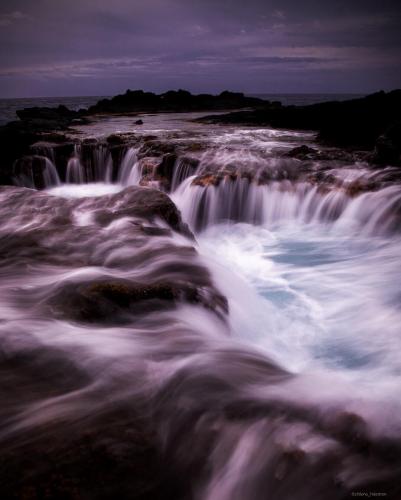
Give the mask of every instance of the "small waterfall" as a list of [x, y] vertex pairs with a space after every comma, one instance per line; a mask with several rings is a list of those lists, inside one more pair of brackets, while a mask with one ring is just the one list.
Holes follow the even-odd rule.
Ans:
[[50, 159], [44, 156], [35, 155], [21, 158], [15, 162], [13, 168], [15, 183], [20, 186], [35, 189], [43, 189], [55, 186], [62, 184], [61, 183], [56, 167]]
[[197, 171], [198, 166], [198, 162], [192, 159], [188, 158], [179, 158], [176, 162], [172, 178], [171, 185], [171, 192], [175, 191], [181, 183], [189, 177], [194, 175]]
[[53, 162], [48, 159], [49, 158], [44, 157], [44, 161], [45, 165], [43, 172], [43, 176], [45, 187], [48, 187], [60, 185], [61, 183], [57, 170]]
[[74, 148], [74, 154], [72, 158], [68, 161], [66, 173], [66, 182], [69, 183], [81, 184], [86, 182], [87, 178], [84, 166], [82, 164], [80, 158], [80, 146], [76, 145]]
[[127, 150], [121, 163], [119, 171], [118, 180], [121, 184], [128, 186], [129, 185], [138, 185], [141, 177], [141, 172], [137, 156], [138, 150], [137, 148], [132, 148], [132, 147]]
[[92, 161], [94, 174], [94, 180], [97, 181], [111, 182], [112, 176], [112, 172], [113, 164], [111, 155], [107, 145], [100, 144], [93, 149]]
[[375, 232], [380, 233], [396, 229], [401, 216], [401, 186], [390, 186], [377, 191], [363, 193], [353, 197], [349, 196], [344, 189], [334, 188], [326, 192], [315, 185], [307, 182], [295, 182], [287, 181], [275, 182], [265, 185], [259, 185], [245, 178], [236, 180], [224, 179], [216, 186], [212, 185], [206, 186], [193, 185], [194, 177], [190, 177], [179, 186], [173, 197], [182, 212], [184, 218], [195, 231], [200, 231], [211, 225], [227, 221], [242, 222], [272, 226], [279, 222], [297, 220], [304, 222], [335, 222], [337, 227], [347, 225], [354, 229], [369, 233]]

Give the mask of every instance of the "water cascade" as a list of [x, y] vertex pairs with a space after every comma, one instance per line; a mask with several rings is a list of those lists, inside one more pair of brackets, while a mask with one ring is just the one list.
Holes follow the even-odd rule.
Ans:
[[67, 165], [66, 174], [66, 183], [74, 183], [78, 184], [85, 183], [86, 179], [85, 170], [81, 162], [80, 157], [80, 148], [77, 146], [75, 146], [74, 151], [74, 155], [69, 160]]
[[295, 220], [302, 222], [326, 222], [338, 225], [348, 224], [366, 233], [379, 233], [395, 230], [399, 223], [401, 212], [401, 186], [389, 186], [377, 191], [362, 193], [352, 197], [342, 188], [325, 189], [307, 182], [292, 182], [288, 181], [272, 182], [267, 185], [259, 185], [247, 179], [223, 180], [216, 186], [194, 186], [195, 177], [185, 180], [174, 193], [173, 198], [181, 210], [185, 218], [194, 230], [198, 231], [219, 223], [230, 221], [266, 225], [270, 228], [281, 222]]
[[125, 186], [138, 184], [141, 176], [138, 162], [138, 158], [137, 154], [139, 149], [131, 147], [126, 152], [123, 158], [120, 166], [119, 171], [118, 179], [121, 184]]
[[[15, 497], [29, 494], [32, 478], [42, 481], [54, 463], [63, 488], [77, 480], [88, 498], [136, 498], [139, 490], [152, 498], [211, 500], [290, 500], [335, 500], [348, 498], [356, 491], [377, 491], [397, 499], [401, 466], [401, 394], [399, 380], [401, 369], [400, 246], [401, 186], [396, 169], [375, 170], [366, 163], [288, 158], [286, 151], [307, 135], [279, 131], [196, 128], [195, 138], [189, 136], [186, 122], [183, 134], [164, 130], [143, 149], [123, 144], [117, 153], [106, 145], [93, 139], [77, 147], [66, 165], [66, 183], [62, 185], [50, 157], [24, 157], [13, 167], [19, 187], [0, 188], [0, 285], [1, 307], [0, 352], [4, 354], [1, 368], [7, 383], [0, 394], [2, 470]], [[54, 498], [63, 498], [63, 490], [52, 491]], [[21, 464], [28, 457], [28, 474]]]

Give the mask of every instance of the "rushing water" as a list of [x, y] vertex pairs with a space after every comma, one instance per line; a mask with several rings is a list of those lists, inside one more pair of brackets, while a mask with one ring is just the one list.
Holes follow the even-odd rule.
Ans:
[[[129, 467], [142, 468], [147, 498], [192, 498], [196, 500], [341, 499], [356, 491], [397, 492], [400, 469], [401, 277], [399, 224], [401, 188], [393, 179], [394, 170], [372, 171], [367, 164], [293, 160], [282, 155], [294, 146], [313, 141], [313, 133], [209, 127], [170, 116], [148, 118], [152, 125], [140, 132], [144, 137], [151, 132], [166, 144], [175, 142], [179, 151], [169, 185], [157, 173], [158, 158], [145, 139], [122, 150], [117, 170], [103, 141], [85, 154], [76, 146], [62, 173], [54, 150], [44, 149], [37, 168], [45, 173], [46, 190], [3, 188], [0, 194], [1, 305], [0, 346], [6, 360], [4, 378], [17, 392], [4, 390], [0, 442], [8, 462], [19, 468], [18, 456], [33, 455], [29, 477], [42, 477], [41, 460], [60, 462], [62, 477], [69, 459], [64, 447], [70, 442], [78, 470], [88, 471], [85, 450], [92, 445], [96, 457], [105, 454], [117, 471], [108, 487], [88, 486], [93, 498], [110, 498], [117, 493], [124, 498], [139, 498], [137, 479]], [[157, 458], [148, 461], [148, 444], [137, 445], [138, 433], [148, 438]], [[183, 223], [166, 194], [148, 187], [170, 189], [171, 198], [182, 213]], [[19, 183], [32, 188], [35, 178], [19, 176]], [[88, 126], [88, 136], [101, 129], [101, 121]], [[195, 242], [185, 223], [195, 232]]]

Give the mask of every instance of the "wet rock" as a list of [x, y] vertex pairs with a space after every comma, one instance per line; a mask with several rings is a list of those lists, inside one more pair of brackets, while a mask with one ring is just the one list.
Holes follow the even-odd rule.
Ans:
[[[156, 431], [150, 422], [139, 415], [139, 402], [116, 404], [106, 411], [94, 412], [89, 421], [80, 419], [74, 425], [70, 422], [67, 426], [56, 421], [37, 427], [35, 436], [25, 431], [18, 442], [3, 444], [0, 460], [0, 477], [2, 498], [9, 500], [35, 500], [42, 499], [79, 500], [86, 499], [109, 500], [116, 498], [138, 500], [162, 500], [166, 498], [184, 499], [179, 480], [173, 473], [163, 459], [158, 443]], [[106, 400], [109, 396], [104, 392], [98, 392], [97, 401]], [[97, 405], [93, 395], [88, 404]], [[32, 379], [37, 379], [37, 371]]]
[[164, 155], [161, 162], [156, 166], [155, 171], [155, 175], [157, 179], [161, 181], [161, 186], [167, 191], [169, 191], [171, 187], [171, 184], [174, 173], [175, 168], [177, 159], [176, 155], [172, 153], [167, 153], [169, 154]]
[[42, 189], [46, 187], [46, 182], [45, 178], [46, 172], [46, 157], [34, 155], [32, 156], [25, 156], [15, 162], [13, 169], [13, 178], [21, 185], [38, 189]]
[[125, 216], [140, 217], [152, 221], [156, 218], [163, 220], [174, 230], [181, 233], [192, 239], [193, 237], [186, 224], [182, 222], [180, 213], [175, 205], [169, 197], [164, 193], [155, 189], [132, 186], [108, 198], [108, 202], [102, 203], [102, 209], [95, 216], [97, 221], [102, 224], [108, 224], [114, 220]]
[[130, 133], [115, 133], [110, 135], [106, 138], [106, 142], [112, 146], [125, 144], [126, 145], [130, 145], [135, 143], [138, 141], [138, 137], [134, 134]]
[[206, 174], [198, 176], [193, 180], [191, 185], [196, 186], [206, 187], [211, 186], [218, 186], [224, 177], [220, 174]]
[[293, 148], [284, 155], [292, 158], [296, 158], [301, 160], [305, 160], [310, 159], [317, 155], [318, 151], [314, 148], [304, 145]]
[[139, 158], [140, 157], [152, 156], [157, 157], [163, 156], [166, 154], [175, 154], [175, 145], [168, 141], [165, 142], [157, 140], [146, 140], [138, 153]]
[[373, 159], [374, 162], [381, 165], [401, 165], [401, 122], [400, 122], [388, 128], [376, 141]]
[[132, 315], [138, 316], [155, 311], [162, 311], [170, 308], [179, 302], [186, 302], [192, 304], [198, 304], [213, 310], [213, 308], [227, 310], [226, 300], [216, 292], [212, 298], [201, 289], [190, 283], [161, 282], [147, 283], [140, 283], [122, 279], [111, 279], [105, 278], [87, 283], [72, 283], [65, 285], [53, 295], [50, 301], [51, 307], [55, 310], [56, 316], [71, 318], [77, 321], [101, 323], [113, 325], [132, 321]]

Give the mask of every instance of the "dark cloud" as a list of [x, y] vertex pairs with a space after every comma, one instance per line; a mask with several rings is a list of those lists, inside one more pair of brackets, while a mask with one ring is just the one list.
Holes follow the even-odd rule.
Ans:
[[159, 91], [171, 88], [186, 87], [194, 91], [217, 91], [227, 88], [249, 92], [338, 92], [369, 92], [380, 88], [389, 89], [401, 86], [400, 60], [401, 56], [401, 9], [398, 2], [385, 0], [339, 0], [325, 1], [305, 0], [301, 2], [280, 0], [108, 0], [3, 0], [0, 9], [0, 96], [37, 95], [109, 94], [136, 87]]

